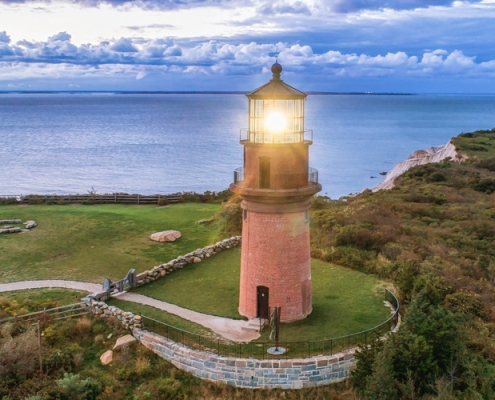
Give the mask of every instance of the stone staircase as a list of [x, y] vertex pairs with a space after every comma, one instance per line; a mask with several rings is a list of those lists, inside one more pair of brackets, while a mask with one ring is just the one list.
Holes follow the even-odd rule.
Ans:
[[264, 326], [268, 324], [270, 322], [266, 319], [260, 318], [255, 318], [247, 321], [246, 325], [241, 327], [241, 329], [246, 331], [261, 332]]

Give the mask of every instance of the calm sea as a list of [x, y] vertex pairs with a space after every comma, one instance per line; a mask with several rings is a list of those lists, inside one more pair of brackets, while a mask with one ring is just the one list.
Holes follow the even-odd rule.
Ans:
[[[239, 129], [247, 127], [247, 100], [244, 95], [221, 94], [0, 94], [0, 194], [48, 194], [83, 193], [95, 189], [98, 193], [121, 192], [149, 194], [186, 191], [225, 190], [233, 179], [233, 169], [242, 165], [243, 148], [239, 143]], [[387, 171], [417, 149], [440, 145], [462, 132], [495, 127], [495, 96], [463, 95], [310, 95], [306, 103], [306, 128], [314, 130], [314, 143], [311, 147], [311, 165], [319, 170], [319, 179], [323, 186], [322, 194], [335, 198], [372, 187], [381, 181], [380, 171]]]

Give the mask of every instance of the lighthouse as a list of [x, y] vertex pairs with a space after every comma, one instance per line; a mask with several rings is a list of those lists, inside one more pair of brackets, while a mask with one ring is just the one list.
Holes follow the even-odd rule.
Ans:
[[290, 322], [305, 318], [312, 310], [312, 295], [309, 218], [310, 198], [321, 190], [316, 169], [309, 167], [309, 148], [313, 140], [313, 133], [304, 127], [304, 106], [306, 94], [286, 84], [281, 78], [282, 67], [277, 61], [271, 68], [273, 76], [268, 83], [247, 94], [248, 102], [248, 128], [241, 130], [240, 142], [244, 148], [244, 166], [234, 170], [234, 180], [229, 189], [241, 197], [242, 217], [242, 240], [239, 309], [240, 314], [250, 318], [268, 318], [273, 307], [281, 307], [281, 322]]

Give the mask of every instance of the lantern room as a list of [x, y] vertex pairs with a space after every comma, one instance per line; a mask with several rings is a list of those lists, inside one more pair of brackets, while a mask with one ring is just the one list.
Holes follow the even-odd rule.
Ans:
[[249, 101], [249, 114], [248, 129], [242, 132], [241, 142], [258, 143], [299, 143], [307, 141], [312, 142], [312, 131], [304, 131], [304, 103], [307, 96], [306, 94], [286, 84], [279, 78], [283, 67], [276, 62], [272, 67], [273, 78], [268, 83], [257, 89], [247, 94]]

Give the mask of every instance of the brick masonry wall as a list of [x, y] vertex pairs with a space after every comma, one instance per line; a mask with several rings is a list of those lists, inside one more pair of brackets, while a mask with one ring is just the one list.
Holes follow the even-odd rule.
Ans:
[[218, 356], [213, 353], [192, 349], [163, 337], [140, 329], [134, 329], [133, 334], [143, 345], [175, 366], [202, 379], [238, 387], [268, 389], [280, 388], [285, 389], [298, 389], [326, 385], [347, 379], [355, 364], [354, 349], [330, 356], [319, 356], [306, 359], [270, 360], [261, 360]]
[[240, 295], [239, 310], [242, 315], [253, 318], [257, 317], [257, 286], [269, 287], [269, 308], [281, 306], [281, 321], [288, 322], [303, 319], [312, 311], [311, 296], [311, 273], [309, 223], [305, 211], [286, 213], [261, 213], [250, 211], [248, 206], [247, 217], [243, 222]]

